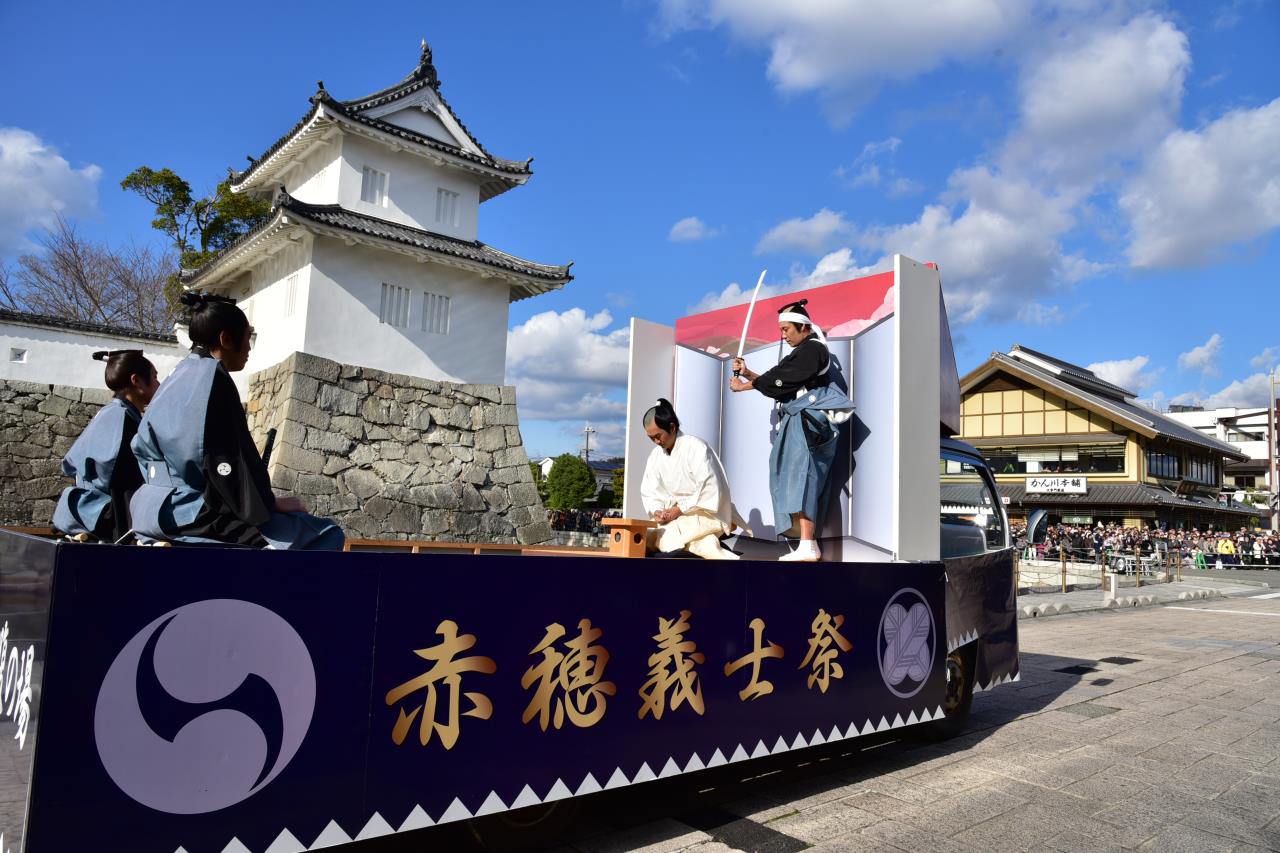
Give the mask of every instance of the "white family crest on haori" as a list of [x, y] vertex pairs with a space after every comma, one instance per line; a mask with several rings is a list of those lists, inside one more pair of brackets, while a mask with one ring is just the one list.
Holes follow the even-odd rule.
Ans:
[[320, 82], [303, 118], [243, 171], [231, 174], [231, 190], [273, 200], [269, 219], [199, 269], [183, 272], [184, 285], [237, 298], [259, 334], [246, 372], [260, 371], [298, 351], [340, 362], [425, 378], [468, 383], [503, 383], [509, 303], [562, 287], [570, 280], [569, 265], [543, 265], [498, 250], [477, 240], [479, 205], [529, 180], [531, 160], [513, 161], [490, 155], [444, 100], [430, 50], [423, 41], [420, 62], [406, 78], [387, 88], [355, 100], [337, 101]]

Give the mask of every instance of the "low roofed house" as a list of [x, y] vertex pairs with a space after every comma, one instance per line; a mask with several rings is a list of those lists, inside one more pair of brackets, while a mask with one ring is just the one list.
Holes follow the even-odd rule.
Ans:
[[424, 41], [419, 63], [403, 81], [353, 101], [336, 99], [320, 84], [304, 117], [232, 180], [232, 190], [272, 199], [270, 218], [203, 266], [184, 273], [184, 285], [236, 297], [260, 333], [247, 373], [270, 367], [297, 351], [339, 362], [430, 379], [470, 383], [502, 383], [509, 303], [560, 288], [572, 278], [568, 266], [528, 261], [477, 240], [480, 204], [529, 181], [531, 160], [511, 161], [492, 155], [465, 126], [444, 99], [430, 50]]
[[[1004, 353], [997, 353], [961, 379], [962, 409], [960, 438], [978, 447], [989, 462], [1011, 517], [1024, 517], [1035, 509], [1047, 509], [1051, 522], [1082, 523], [1121, 521], [1131, 526], [1165, 523], [1171, 526], [1230, 529], [1257, 523], [1261, 515], [1254, 508], [1235, 501], [1223, 489], [1223, 466], [1249, 458], [1237, 448], [1137, 403], [1135, 393], [1104, 380], [1087, 369], [1019, 345]], [[944, 493], [961, 500], [965, 475], [959, 468], [944, 470]]]

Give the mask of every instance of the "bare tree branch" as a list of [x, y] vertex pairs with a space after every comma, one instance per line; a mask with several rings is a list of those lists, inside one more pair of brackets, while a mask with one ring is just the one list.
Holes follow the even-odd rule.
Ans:
[[21, 256], [14, 271], [0, 271], [0, 305], [9, 309], [155, 332], [171, 332], [174, 318], [164, 294], [165, 284], [177, 267], [176, 256], [133, 246], [118, 252], [83, 238], [72, 222], [59, 217], [54, 225], [36, 239], [42, 251]]

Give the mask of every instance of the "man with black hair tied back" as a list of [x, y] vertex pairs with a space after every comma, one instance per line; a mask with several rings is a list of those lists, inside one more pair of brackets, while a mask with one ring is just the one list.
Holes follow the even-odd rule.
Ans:
[[797, 548], [779, 559], [783, 561], [820, 561], [821, 553], [816, 540], [816, 527], [824, 515], [829, 493], [829, 476], [838, 441], [838, 426], [850, 417], [854, 403], [830, 380], [831, 357], [821, 328], [813, 323], [806, 309], [807, 299], [785, 305], [778, 313], [781, 338], [793, 350], [773, 368], [761, 374], [748, 370], [742, 358], [733, 359], [733, 370], [740, 375], [729, 378], [731, 391], [740, 392], [753, 389], [777, 401], [780, 419], [769, 462], [770, 488], [776, 529], [781, 536], [800, 536]]
[[62, 473], [75, 478], [75, 484], [64, 489], [55, 508], [52, 525], [60, 531], [79, 540], [116, 541], [130, 530], [129, 499], [144, 482], [130, 444], [137, 432], [139, 421], [159, 386], [156, 369], [140, 350], [94, 351], [93, 360], [105, 362], [104, 383], [115, 395], [91, 420], [62, 461]]
[[146, 480], [131, 502], [134, 530], [146, 539], [201, 544], [226, 544], [283, 549], [338, 550], [344, 543], [343, 533], [333, 521], [308, 515], [306, 506], [296, 497], [276, 497], [271, 488], [268, 472], [252, 440], [238, 392], [229, 374], [244, 368], [251, 349], [253, 329], [234, 299], [186, 291], [181, 302], [190, 309], [191, 354], [179, 363], [158, 391], [141, 422], [132, 446]]
[[706, 559], [739, 559], [736, 554], [721, 545], [719, 538], [744, 525], [732, 503], [727, 479], [720, 461], [712, 449], [703, 440], [680, 431], [678, 419], [670, 402], [659, 397], [656, 404], [645, 412], [642, 421], [646, 434], [657, 446], [651, 452], [647, 461], [641, 486], [641, 497], [645, 509], [660, 526], [651, 535], [651, 548], [661, 553], [685, 551]]

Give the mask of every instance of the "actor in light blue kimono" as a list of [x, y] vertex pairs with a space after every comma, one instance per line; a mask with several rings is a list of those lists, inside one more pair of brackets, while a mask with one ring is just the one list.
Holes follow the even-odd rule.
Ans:
[[93, 359], [106, 362], [104, 373], [106, 386], [116, 394], [91, 420], [62, 461], [62, 473], [75, 479], [75, 484], [64, 489], [55, 508], [53, 524], [59, 531], [82, 540], [116, 541], [130, 530], [129, 500], [143, 480], [130, 445], [142, 415], [159, 385], [155, 366], [139, 350], [95, 351]]
[[730, 388], [736, 392], [754, 389], [777, 401], [780, 419], [769, 462], [770, 482], [775, 528], [780, 535], [799, 535], [798, 548], [779, 559], [786, 561], [819, 561], [822, 556], [816, 540], [816, 524], [824, 515], [830, 491], [830, 473], [839, 438], [839, 427], [852, 413], [853, 403], [830, 379], [832, 360], [821, 330], [809, 317], [803, 299], [779, 310], [779, 328], [783, 339], [793, 350], [773, 368], [760, 375], [748, 370], [742, 359], [734, 359], [733, 368], [741, 377], [731, 377]]
[[190, 334], [193, 350], [163, 383], [142, 420], [132, 446], [146, 480], [131, 501], [134, 529], [145, 538], [187, 543], [236, 545], [282, 549], [338, 550], [344, 543], [343, 533], [334, 522], [307, 514], [306, 508], [298, 498], [274, 496], [267, 468], [253, 443], [238, 392], [228, 372], [244, 369], [251, 347], [253, 330], [243, 312], [229, 299], [203, 294], [185, 293], [182, 301], [191, 308]]

